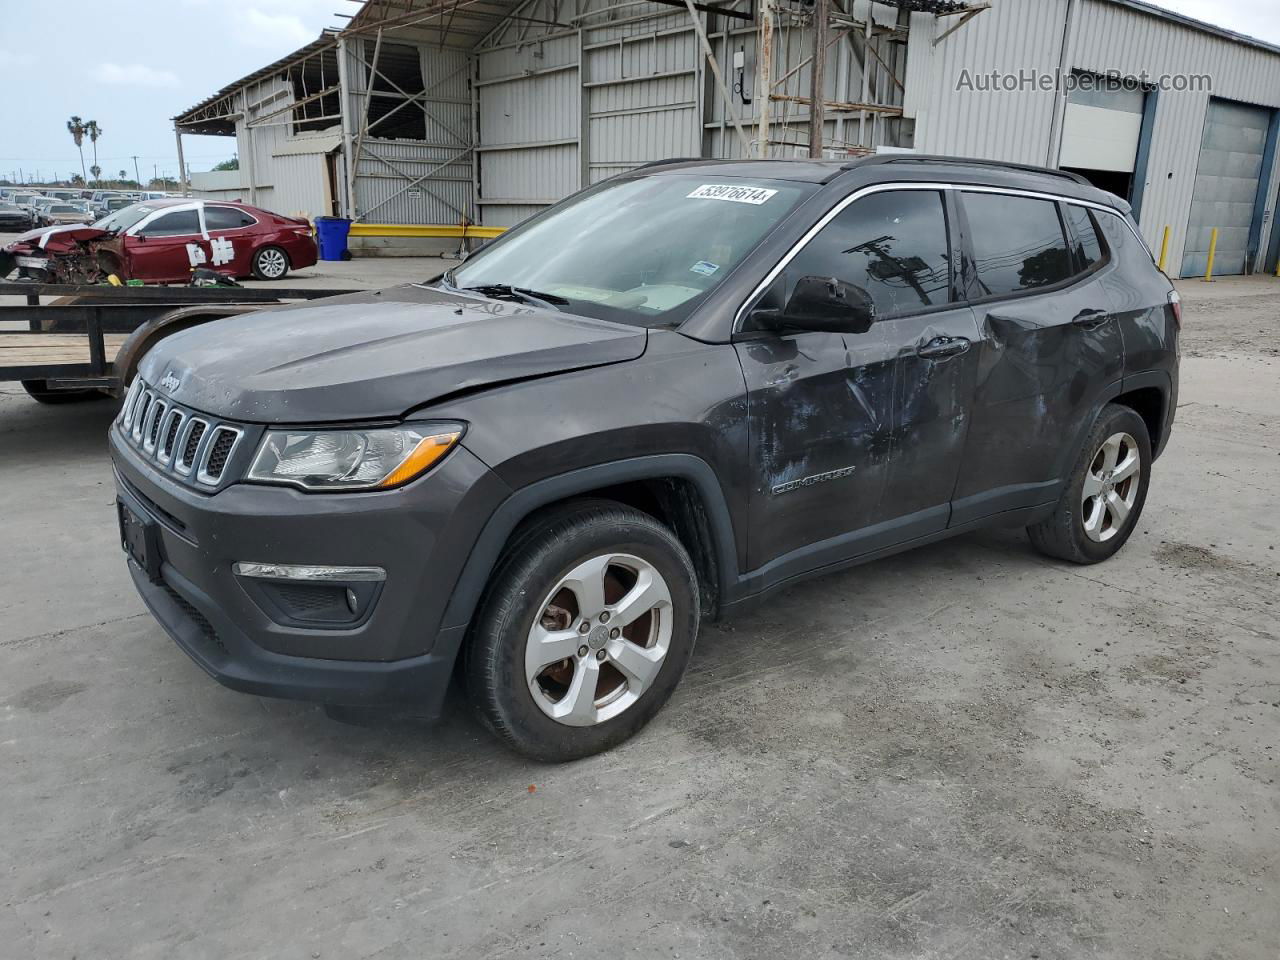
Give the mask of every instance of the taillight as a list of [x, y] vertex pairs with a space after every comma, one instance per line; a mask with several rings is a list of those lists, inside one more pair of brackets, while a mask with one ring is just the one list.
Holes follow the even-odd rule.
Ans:
[[1180, 331], [1182, 323], [1182, 313], [1180, 297], [1176, 290], [1171, 290], [1168, 295], [1168, 301], [1172, 309], [1176, 327]]

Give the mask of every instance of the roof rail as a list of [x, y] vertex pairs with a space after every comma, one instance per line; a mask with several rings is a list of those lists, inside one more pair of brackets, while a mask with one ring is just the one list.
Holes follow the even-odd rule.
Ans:
[[1087, 179], [1076, 173], [1060, 169], [1020, 163], [973, 158], [953, 157], [938, 155], [889, 154], [860, 158], [845, 164], [840, 169], [847, 170], [867, 165], [894, 163], [941, 163], [987, 167], [998, 169], [1008, 169], [1068, 179], [1086, 186], [1091, 185]]
[[707, 158], [693, 157], [673, 157], [662, 159], [654, 160], [642, 163], [630, 169], [639, 170], [653, 167], [661, 165], [666, 165], [679, 163], [704, 161]]

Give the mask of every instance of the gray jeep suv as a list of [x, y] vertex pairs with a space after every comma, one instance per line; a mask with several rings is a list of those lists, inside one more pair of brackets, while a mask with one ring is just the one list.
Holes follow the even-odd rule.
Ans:
[[1117, 551], [1133, 531], [1176, 408], [1179, 305], [1169, 280], [1156, 269], [1123, 201], [1063, 172], [936, 157], [892, 156], [849, 162], [681, 160], [646, 166], [586, 189], [512, 230], [437, 280], [237, 316], [172, 335], [147, 354], [111, 434], [123, 545], [138, 592], [173, 639], [215, 679], [240, 691], [343, 705], [408, 701], [435, 710], [456, 675], [489, 728], [523, 754], [555, 761], [589, 755], [634, 735], [669, 698], [690, 660], [700, 622], [738, 612], [796, 581], [991, 524], [1026, 526], [1037, 549], [1073, 563], [1098, 563]]

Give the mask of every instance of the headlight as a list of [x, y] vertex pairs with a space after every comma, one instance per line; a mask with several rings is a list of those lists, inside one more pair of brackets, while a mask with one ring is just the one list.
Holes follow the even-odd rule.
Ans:
[[265, 483], [294, 485], [309, 490], [323, 491], [385, 489], [404, 484], [420, 475], [444, 457], [456, 444], [463, 432], [462, 424], [451, 423], [424, 423], [366, 430], [269, 431], [263, 438], [247, 476], [247, 480]]

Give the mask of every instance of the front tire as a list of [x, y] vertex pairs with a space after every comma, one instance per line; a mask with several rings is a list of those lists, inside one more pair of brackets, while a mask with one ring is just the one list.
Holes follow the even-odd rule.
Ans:
[[463, 657], [468, 694], [484, 725], [516, 751], [535, 760], [561, 762], [585, 757], [615, 746], [637, 733], [663, 706], [682, 677], [692, 654], [700, 617], [696, 575], [686, 549], [669, 529], [647, 514], [610, 501], [581, 501], [545, 512], [520, 528], [487, 587]]
[[289, 270], [289, 259], [287, 254], [282, 248], [275, 246], [265, 246], [255, 252], [252, 262], [252, 273], [258, 280], [279, 280], [286, 276]]
[[1148, 430], [1142, 418], [1128, 407], [1110, 403], [1103, 408], [1080, 451], [1060, 499], [1050, 517], [1027, 528], [1032, 543], [1042, 554], [1080, 564], [1094, 564], [1110, 558], [1122, 547], [1134, 530], [1145, 503], [1153, 458]]

